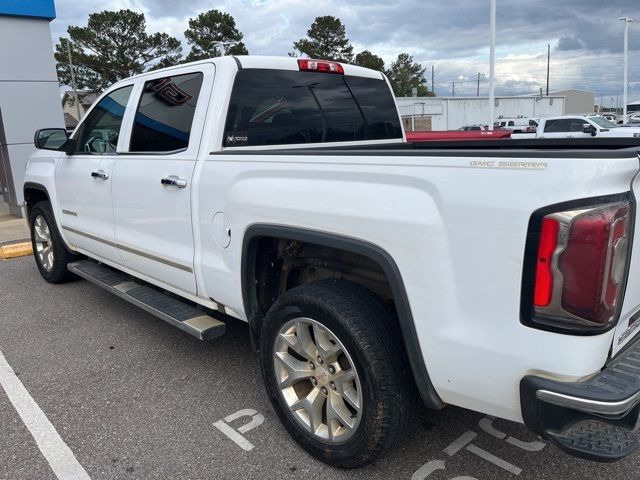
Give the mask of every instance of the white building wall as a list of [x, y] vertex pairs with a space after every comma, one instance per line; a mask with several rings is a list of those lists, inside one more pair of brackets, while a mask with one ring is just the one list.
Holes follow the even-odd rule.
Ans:
[[592, 92], [574, 89], [569, 89], [550, 93], [553, 95], [558, 95], [566, 97], [565, 114], [588, 114], [594, 112], [595, 94]]
[[0, 193], [0, 202], [4, 198], [13, 214], [22, 215], [23, 191], [24, 172], [28, 158], [34, 149], [33, 138], [36, 129], [50, 127], [64, 127], [49, 21], [48, 19], [13, 16], [4, 16], [0, 10], [0, 111], [2, 131], [0, 135], [0, 179], [2, 186]]
[[[489, 99], [485, 97], [400, 97], [396, 98], [402, 117], [419, 116], [432, 116], [432, 130], [453, 130], [469, 124], [488, 124], [490, 113]], [[565, 97], [559, 96], [551, 96], [549, 97], [496, 97], [495, 120], [501, 117], [516, 117], [521, 116], [533, 118], [540, 118], [564, 114]]]

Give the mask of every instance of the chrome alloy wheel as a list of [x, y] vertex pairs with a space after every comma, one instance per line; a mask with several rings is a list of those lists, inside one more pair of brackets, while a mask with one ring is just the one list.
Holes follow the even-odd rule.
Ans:
[[53, 246], [49, 227], [45, 219], [42, 215], [38, 215], [35, 220], [34, 225], [34, 239], [37, 255], [41, 265], [48, 272], [52, 270], [54, 265], [54, 259]]
[[280, 329], [274, 343], [274, 354], [273, 358], [275, 377], [282, 396], [294, 419], [316, 438], [326, 443], [335, 444], [343, 443], [355, 433], [362, 417], [362, 390], [360, 380], [351, 357], [342, 343], [327, 327], [310, 318], [295, 318], [284, 324]]

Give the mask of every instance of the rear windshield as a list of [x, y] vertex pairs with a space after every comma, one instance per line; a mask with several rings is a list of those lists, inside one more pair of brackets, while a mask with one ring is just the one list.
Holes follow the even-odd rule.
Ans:
[[224, 134], [224, 147], [252, 146], [391, 139], [402, 138], [401, 125], [392, 95], [385, 80], [325, 73], [254, 69], [238, 71], [232, 92]]

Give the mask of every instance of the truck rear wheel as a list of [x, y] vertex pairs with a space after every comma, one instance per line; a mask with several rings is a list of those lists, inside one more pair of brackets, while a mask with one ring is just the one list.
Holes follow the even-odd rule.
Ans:
[[57, 227], [54, 216], [49, 203], [42, 200], [30, 209], [29, 222], [32, 246], [37, 266], [43, 278], [50, 283], [62, 283], [77, 277], [67, 270], [67, 264], [82, 257], [73, 254], [67, 249]]
[[295, 288], [285, 293], [276, 301], [267, 314], [261, 331], [261, 366], [267, 392], [275, 410], [287, 430], [300, 445], [312, 455], [329, 464], [344, 468], [357, 468], [368, 464], [401, 439], [412, 421], [416, 411], [417, 396], [393, 314], [378, 297], [366, 289], [345, 281], [325, 280]]

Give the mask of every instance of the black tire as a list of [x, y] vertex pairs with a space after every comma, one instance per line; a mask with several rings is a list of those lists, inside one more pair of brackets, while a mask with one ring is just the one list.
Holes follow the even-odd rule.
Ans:
[[[418, 396], [394, 314], [376, 295], [361, 286], [341, 280], [324, 280], [295, 288], [283, 294], [268, 311], [261, 330], [261, 364], [263, 377], [269, 398], [283, 425], [300, 446], [315, 457], [328, 464], [342, 468], [358, 468], [370, 463], [402, 439], [410, 425], [414, 423], [417, 408]], [[362, 387], [362, 414], [354, 432], [344, 443], [332, 444], [315, 436], [298, 422], [290, 411], [277, 384], [274, 362], [275, 341], [281, 328], [293, 318], [306, 317], [314, 320], [330, 330], [346, 349], [352, 360]]]
[[[41, 275], [47, 282], [56, 284], [65, 282], [78, 278], [67, 269], [67, 264], [80, 259], [83, 257], [70, 252], [67, 248], [59, 232], [50, 204], [44, 200], [31, 207], [29, 214], [29, 222], [32, 246], [35, 260]], [[46, 268], [38, 251], [35, 230], [37, 217], [42, 217], [48, 226], [50, 239], [51, 249], [53, 256], [51, 268]]]

